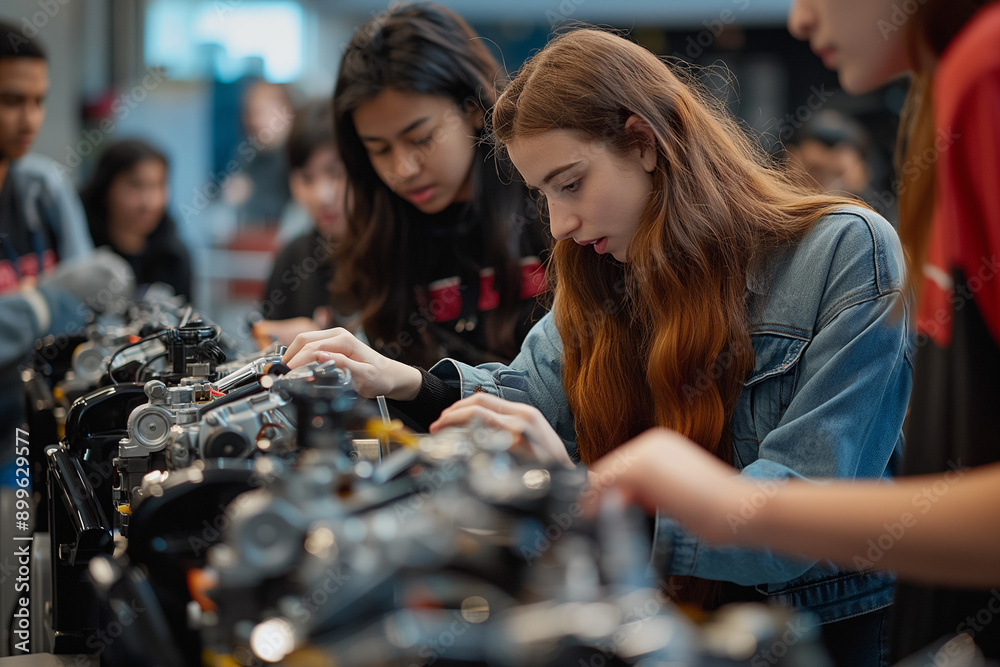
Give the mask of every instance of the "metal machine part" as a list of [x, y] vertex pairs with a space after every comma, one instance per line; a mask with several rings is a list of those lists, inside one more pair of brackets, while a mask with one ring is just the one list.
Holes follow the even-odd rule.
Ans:
[[[296, 651], [317, 651], [341, 665], [423, 663], [429, 658], [495, 664], [560, 664], [567, 646], [581, 656], [597, 655], [623, 625], [649, 626], [632, 644], [604, 651], [609, 658], [632, 651], [634, 657], [680, 658], [691, 654], [690, 629], [646, 580], [642, 529], [622, 512], [598, 525], [572, 509], [586, 482], [586, 471], [546, 467], [512, 450], [513, 440], [507, 433], [472, 427], [420, 438], [417, 450], [399, 450], [385, 465], [393, 468], [401, 460], [406, 473], [380, 477], [366, 460], [347, 467], [331, 450], [311, 450], [291, 466], [262, 457], [256, 463], [267, 483], [233, 500], [223, 541], [209, 549], [208, 566], [218, 584], [210, 593], [216, 610], [195, 614], [206, 650], [273, 661], [296, 659]], [[625, 521], [625, 546], [639, 547], [622, 561], [619, 550], [599, 548], [608, 538], [623, 541], [623, 530], [608, 531]], [[447, 647], [433, 644], [453, 623], [461, 624], [463, 637]]]
[[[127, 532], [129, 514], [145, 497], [143, 479], [154, 472], [182, 470], [198, 461], [233, 462], [265, 454], [284, 457], [294, 455], [300, 448], [335, 443], [341, 450], [349, 446], [349, 433], [340, 417], [356, 408], [356, 396], [351, 388], [349, 376], [332, 363], [308, 365], [282, 375], [268, 375], [271, 370], [279, 367], [280, 357], [270, 356], [254, 360], [214, 383], [192, 379], [184, 379], [181, 385], [169, 387], [157, 380], [148, 381], [143, 388], [150, 402], [136, 408], [128, 418], [128, 436], [121, 441], [115, 463], [120, 478], [114, 494], [118, 515], [118, 526]], [[310, 406], [306, 429], [297, 429], [303, 402]], [[221, 388], [230, 390], [222, 396]]]
[[128, 519], [133, 504], [137, 502], [142, 478], [152, 470], [164, 470], [167, 466], [165, 450], [174, 428], [198, 421], [199, 405], [213, 399], [208, 381], [192, 381], [180, 386], [168, 387], [160, 380], [151, 380], [142, 385], [149, 402], [136, 408], [130, 413], [127, 423], [127, 436], [121, 440], [113, 464], [117, 474], [117, 482], [113, 488], [113, 496], [116, 512], [116, 525], [127, 535]]
[[[721, 612], [702, 631], [679, 612], [648, 574], [646, 521], [609, 496], [594, 519], [584, 517], [577, 503], [588, 479], [584, 469], [549, 468], [515, 450], [509, 434], [476, 427], [449, 430], [419, 439], [418, 448], [399, 450], [384, 463], [385, 474], [365, 460], [346, 468], [332, 450], [311, 449], [292, 465], [266, 456], [254, 463], [262, 486], [235, 498], [227, 508], [222, 540], [209, 549], [204, 579], [213, 583], [190, 603], [189, 621], [200, 629], [203, 655], [217, 656], [219, 664], [267, 662], [350, 665], [465, 664], [470, 665], [680, 664], [719, 667], [743, 664], [781, 638], [793, 620], [801, 627], [813, 627], [790, 610], [743, 604]], [[798, 637], [772, 665], [826, 667], [816, 628]]]

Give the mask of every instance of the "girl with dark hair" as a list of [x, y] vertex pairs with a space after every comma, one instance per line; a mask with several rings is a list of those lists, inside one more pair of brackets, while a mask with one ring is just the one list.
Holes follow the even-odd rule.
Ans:
[[[582, 29], [558, 37], [523, 67], [495, 104], [491, 120], [496, 138], [528, 185], [540, 193], [555, 242], [550, 268], [555, 282], [553, 310], [532, 330], [512, 364], [471, 367], [447, 359], [425, 373], [380, 357], [343, 332], [299, 336], [286, 355], [290, 365], [329, 358], [350, 369], [361, 393], [415, 401], [428, 413], [462, 396], [470, 397], [445, 409], [431, 430], [478, 419], [509, 431], [544, 457], [570, 464], [570, 456], [588, 465], [654, 425], [677, 430], [720, 459], [741, 468], [743, 478], [764, 492], [792, 479], [890, 477], [902, 456], [901, 429], [910, 388], [910, 342], [903, 291], [903, 258], [894, 230], [884, 219], [850, 199], [817, 194], [801, 174], [778, 169], [714, 99], [689, 85], [650, 52], [613, 34]], [[654, 557], [677, 598], [709, 608], [731, 600], [770, 600], [810, 610], [820, 620], [823, 641], [840, 664], [884, 664], [883, 621], [892, 597], [892, 577], [817, 560], [787, 559], [768, 551], [713, 547], [663, 515], [656, 522]], [[747, 520], [737, 512], [732, 528]]]
[[472, 363], [512, 359], [528, 329], [544, 280], [539, 255], [543, 248], [536, 209], [522, 185], [513, 183], [482, 140], [484, 118], [504, 80], [503, 72], [484, 44], [461, 18], [437, 4], [421, 3], [390, 8], [357, 29], [343, 56], [333, 100], [337, 141], [348, 176], [348, 229], [335, 259], [334, 301], [356, 315], [371, 345], [388, 356], [411, 363], [428, 364], [446, 355]]
[[167, 213], [169, 164], [164, 154], [144, 141], [132, 139], [119, 142], [107, 148], [100, 158], [93, 174], [80, 193], [95, 246], [108, 246], [129, 262], [135, 274], [137, 286], [160, 282], [171, 286], [176, 294], [187, 297], [191, 295], [191, 264], [187, 248], [178, 235], [174, 221]]

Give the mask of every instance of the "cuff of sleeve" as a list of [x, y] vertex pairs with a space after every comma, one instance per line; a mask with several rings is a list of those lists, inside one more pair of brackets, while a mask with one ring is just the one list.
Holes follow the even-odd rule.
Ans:
[[472, 367], [450, 359], [443, 359], [437, 363], [427, 372], [451, 387], [459, 390], [459, 398], [465, 398], [476, 392], [485, 392], [499, 396], [501, 393], [496, 381], [489, 370], [487, 365], [480, 367]]
[[78, 299], [66, 290], [47, 285], [39, 287], [37, 291], [43, 297], [50, 316], [47, 328], [41, 330], [41, 336], [50, 333], [54, 335], [75, 335], [81, 333], [91, 311]]
[[449, 385], [443, 380], [423, 369], [418, 367], [422, 377], [421, 387], [416, 397], [410, 401], [389, 401], [418, 423], [425, 430], [438, 418], [443, 410], [460, 399], [460, 391], [456, 388]]
[[35, 288], [21, 290], [21, 295], [29, 305], [36, 319], [40, 335], [47, 333], [51, 325], [51, 312], [46, 299], [42, 292]]

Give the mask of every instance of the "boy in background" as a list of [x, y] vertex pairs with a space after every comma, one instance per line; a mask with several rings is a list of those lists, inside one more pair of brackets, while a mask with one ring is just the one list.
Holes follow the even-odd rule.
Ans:
[[334, 274], [332, 259], [333, 251], [344, 232], [346, 223], [346, 174], [338, 153], [333, 132], [333, 118], [329, 100], [309, 102], [296, 114], [286, 146], [289, 166], [289, 185], [294, 200], [307, 214], [313, 225], [311, 229], [287, 244], [277, 257], [260, 306], [261, 320], [253, 324], [252, 333], [262, 350], [276, 342], [287, 346], [299, 333], [331, 327], [335, 315], [330, 299], [329, 286]]

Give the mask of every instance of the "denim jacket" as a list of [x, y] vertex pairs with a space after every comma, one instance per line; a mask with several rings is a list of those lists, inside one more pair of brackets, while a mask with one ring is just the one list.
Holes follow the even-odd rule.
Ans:
[[[892, 476], [902, 456], [901, 429], [911, 388], [912, 341], [903, 291], [903, 255], [894, 229], [876, 213], [857, 207], [846, 207], [821, 219], [800, 242], [774, 254], [748, 283], [754, 366], [740, 394], [732, 423], [734, 462], [744, 476], [758, 480], [761, 496], [749, 499], [738, 516], [727, 517], [735, 532], [748, 521], [777, 485], [788, 479], [877, 478]], [[772, 601], [810, 610], [825, 624], [888, 606], [893, 595], [891, 574], [842, 570], [828, 561], [809, 561], [776, 555], [768, 550], [713, 546], [698, 539], [669, 517], [658, 516], [653, 553], [665, 574], [689, 575], [753, 586]], [[575, 458], [576, 450], [573, 420], [561, 383], [562, 345], [551, 312], [534, 327], [511, 365], [489, 364], [474, 368], [447, 359], [430, 371], [461, 391], [463, 397], [479, 390], [539, 407]], [[870, 554], [859, 554], [861, 566], [874, 565]]]

